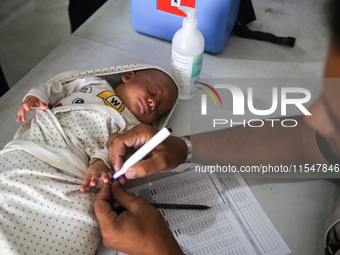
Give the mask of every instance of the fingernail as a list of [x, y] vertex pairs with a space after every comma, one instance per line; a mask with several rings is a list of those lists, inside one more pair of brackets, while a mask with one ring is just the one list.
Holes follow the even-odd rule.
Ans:
[[120, 186], [119, 182], [118, 181], [114, 181], [112, 185], [112, 186], [116, 188]]
[[134, 170], [128, 170], [125, 174], [126, 178], [129, 179], [135, 179], [136, 178], [136, 174]]

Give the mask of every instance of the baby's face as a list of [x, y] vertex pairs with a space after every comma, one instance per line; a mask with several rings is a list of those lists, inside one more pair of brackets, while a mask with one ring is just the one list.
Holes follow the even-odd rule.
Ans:
[[177, 88], [171, 79], [164, 73], [159, 70], [151, 69], [137, 72], [129, 72], [122, 77], [123, 82], [115, 88], [115, 93], [136, 117], [140, 121], [143, 123], [149, 124], [173, 108], [176, 101], [177, 95]]

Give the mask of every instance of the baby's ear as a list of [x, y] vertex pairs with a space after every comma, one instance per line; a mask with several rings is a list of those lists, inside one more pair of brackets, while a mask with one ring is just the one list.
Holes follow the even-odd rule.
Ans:
[[125, 74], [121, 77], [123, 82], [125, 83], [129, 80], [133, 78], [135, 76], [135, 72], [131, 71]]

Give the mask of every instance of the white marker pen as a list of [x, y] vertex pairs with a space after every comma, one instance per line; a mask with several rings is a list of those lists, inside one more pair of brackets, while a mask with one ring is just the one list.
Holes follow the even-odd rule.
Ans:
[[126, 173], [127, 169], [133, 165], [141, 160], [149, 153], [158, 145], [162, 142], [171, 134], [172, 130], [169, 126], [167, 126], [163, 128], [146, 143], [140, 148], [130, 157], [125, 161], [122, 167], [119, 171], [115, 173], [111, 179], [111, 181]]

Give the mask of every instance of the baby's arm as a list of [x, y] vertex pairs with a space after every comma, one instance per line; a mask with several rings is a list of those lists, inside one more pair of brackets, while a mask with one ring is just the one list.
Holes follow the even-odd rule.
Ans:
[[105, 165], [104, 161], [100, 159], [96, 159], [96, 161], [87, 168], [83, 182], [80, 189], [81, 192], [84, 192], [89, 185], [91, 187], [96, 185], [99, 180], [103, 180], [105, 183], [109, 182], [109, 181], [112, 176], [112, 175], [109, 168]]
[[29, 95], [29, 97], [28, 95], [22, 104], [21, 104], [17, 113], [17, 122], [19, 122], [22, 120], [24, 123], [26, 120], [26, 112], [33, 112], [32, 106], [33, 107], [40, 107], [44, 110], [46, 110], [49, 108], [47, 104], [46, 104], [35, 96]]

